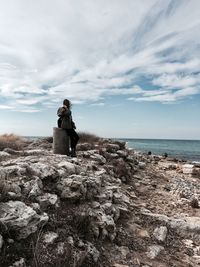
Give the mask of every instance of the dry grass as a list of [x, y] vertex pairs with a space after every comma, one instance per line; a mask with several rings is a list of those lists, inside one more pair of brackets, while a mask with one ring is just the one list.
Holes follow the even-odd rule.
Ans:
[[91, 143], [98, 142], [100, 139], [100, 137], [96, 136], [96, 135], [85, 132], [79, 132], [78, 134], [80, 138], [79, 141], [79, 143]]
[[21, 137], [17, 135], [13, 134], [2, 134], [4, 135], [0, 135], [0, 151], [4, 149], [5, 148], [10, 148], [15, 150], [19, 150], [23, 149], [23, 148], [26, 143], [26, 141]]

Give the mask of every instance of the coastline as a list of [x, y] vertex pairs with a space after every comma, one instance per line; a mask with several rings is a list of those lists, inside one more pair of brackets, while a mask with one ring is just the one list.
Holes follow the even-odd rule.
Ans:
[[[147, 155], [134, 150], [127, 149], [125, 143], [101, 138], [95, 143], [80, 143], [78, 147], [77, 158], [73, 158], [63, 155], [56, 155], [52, 153], [52, 139], [41, 138], [29, 142], [23, 150], [17, 151], [7, 148], [0, 152], [0, 172], [3, 185], [0, 195], [0, 225], [4, 225], [0, 235], [1, 247], [3, 252], [0, 256], [0, 262], [4, 267], [15, 266], [21, 262], [21, 266], [34, 266], [36, 259], [38, 266], [53, 266], [59, 261], [61, 266], [75, 266], [76, 259], [74, 255], [84, 262], [82, 266], [108, 267], [132, 266], [133, 262], [137, 266], [172, 266], [181, 267], [198, 266], [198, 246], [200, 246], [200, 239], [198, 235], [200, 227], [200, 211], [199, 207], [200, 189], [200, 167], [182, 161], [155, 155]], [[32, 245], [38, 249], [33, 253]], [[187, 252], [190, 243], [190, 253]]]

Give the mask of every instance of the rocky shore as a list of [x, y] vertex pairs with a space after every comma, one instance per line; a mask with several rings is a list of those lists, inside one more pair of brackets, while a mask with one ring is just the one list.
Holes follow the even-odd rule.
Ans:
[[27, 143], [23, 150], [19, 151], [7, 148], [0, 152], [0, 267], [41, 267], [46, 266], [87, 267], [91, 266], [100, 267], [192, 267], [200, 265], [200, 207], [199, 201], [200, 193], [200, 165], [196, 163], [184, 162], [180, 160], [151, 155], [146, 155], [133, 150], [127, 149], [125, 143], [106, 139], [100, 139], [94, 143], [81, 143], [78, 147], [77, 158], [73, 158], [63, 155], [56, 155], [52, 153], [52, 138], [43, 138]]

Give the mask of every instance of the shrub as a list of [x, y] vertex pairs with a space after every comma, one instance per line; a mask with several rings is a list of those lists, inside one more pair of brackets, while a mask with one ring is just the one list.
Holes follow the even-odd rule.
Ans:
[[26, 140], [19, 136], [14, 134], [2, 134], [4, 135], [0, 135], [0, 151], [4, 149], [5, 148], [10, 148], [16, 150], [20, 150], [25, 146], [26, 142]]
[[96, 135], [84, 132], [79, 132], [78, 134], [80, 138], [79, 143], [91, 143], [98, 142], [100, 139], [100, 137], [96, 136]]

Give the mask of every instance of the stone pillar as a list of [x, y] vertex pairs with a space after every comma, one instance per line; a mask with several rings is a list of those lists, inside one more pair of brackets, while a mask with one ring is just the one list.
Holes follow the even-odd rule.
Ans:
[[53, 130], [53, 153], [56, 154], [60, 154], [69, 155], [69, 137], [66, 132], [66, 131], [61, 128], [54, 127]]

